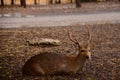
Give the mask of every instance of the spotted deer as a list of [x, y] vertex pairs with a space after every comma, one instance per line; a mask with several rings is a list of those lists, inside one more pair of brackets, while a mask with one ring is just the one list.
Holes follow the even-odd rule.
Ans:
[[75, 56], [69, 56], [64, 54], [49, 52], [44, 52], [36, 55], [30, 58], [24, 65], [22, 69], [23, 74], [32, 75], [51, 75], [63, 73], [74, 73], [74, 74], [78, 72], [80, 69], [81, 71], [87, 59], [91, 59], [90, 44], [91, 39], [91, 35], [89, 31], [89, 28], [88, 31], [88, 36], [89, 38], [87, 42], [87, 46], [83, 46], [77, 39], [78, 38], [73, 39], [71, 33], [70, 35], [70, 31], [68, 31], [69, 34], [68, 35], [70, 40], [77, 45], [76, 49], [77, 48], [79, 53]]

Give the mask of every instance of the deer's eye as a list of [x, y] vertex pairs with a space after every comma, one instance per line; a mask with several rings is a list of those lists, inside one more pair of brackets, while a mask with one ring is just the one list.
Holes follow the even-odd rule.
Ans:
[[84, 52], [86, 50], [81, 50], [81, 52]]

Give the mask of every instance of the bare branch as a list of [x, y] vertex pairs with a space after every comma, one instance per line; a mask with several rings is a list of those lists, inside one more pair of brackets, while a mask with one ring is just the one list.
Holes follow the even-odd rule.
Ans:
[[56, 39], [44, 38], [37, 38], [36, 36], [36, 38], [29, 40], [26, 41], [31, 45], [35, 46], [36, 45], [42, 45], [47, 47], [48, 46], [59, 46], [60, 44], [60, 40]]

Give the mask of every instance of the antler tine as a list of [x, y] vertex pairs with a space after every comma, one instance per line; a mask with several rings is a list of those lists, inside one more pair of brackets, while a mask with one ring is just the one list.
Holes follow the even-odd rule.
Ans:
[[83, 48], [82, 47], [81, 44], [78, 40], [77, 38], [74, 39], [78, 42], [75, 43], [77, 44], [79, 49]]
[[88, 33], [88, 38], [89, 38], [87, 42], [87, 48], [91, 49], [90, 48], [90, 43], [92, 39], [91, 36], [89, 27], [87, 25]]
[[92, 39], [91, 36], [90, 32], [89, 27], [87, 27], [88, 31], [88, 35], [89, 39], [88, 38], [88, 43], [90, 43]]
[[73, 40], [69, 30], [68, 28], [68, 33], [69, 39], [73, 42], [78, 45], [79, 49], [83, 48], [82, 47], [81, 44], [75, 36], [75, 40]]
[[73, 40], [69, 30], [68, 28], [68, 36], [71, 41], [75, 43], [78, 42]]

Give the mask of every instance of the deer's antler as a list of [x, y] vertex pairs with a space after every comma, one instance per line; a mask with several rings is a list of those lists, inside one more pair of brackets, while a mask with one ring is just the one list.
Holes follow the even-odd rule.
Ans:
[[92, 39], [91, 36], [89, 27], [87, 26], [88, 33], [87, 36], [88, 34], [88, 39], [86, 49], [89, 49], [90, 51], [90, 43]]
[[80, 51], [82, 47], [81, 44], [75, 36], [75, 40], [73, 39], [71, 34], [68, 28], [68, 36], [70, 40], [78, 46], [78, 47]]

